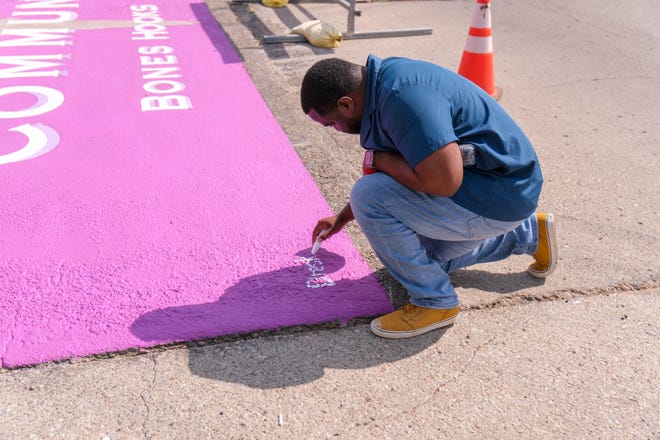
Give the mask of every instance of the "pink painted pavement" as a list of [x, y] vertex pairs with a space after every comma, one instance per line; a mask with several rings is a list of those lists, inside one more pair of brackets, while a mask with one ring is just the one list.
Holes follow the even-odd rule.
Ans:
[[[203, 2], [164, 0], [133, 4], [125, 0], [3, 0], [0, 4], [0, 19], [12, 19], [0, 33], [0, 362], [5, 368], [171, 342], [385, 313], [393, 308], [370, 270], [344, 233], [332, 238], [315, 257], [310, 257], [310, 232], [317, 219], [330, 214], [330, 209], [245, 71], [244, 66]], [[123, 26], [109, 26], [108, 21], [124, 22]]]

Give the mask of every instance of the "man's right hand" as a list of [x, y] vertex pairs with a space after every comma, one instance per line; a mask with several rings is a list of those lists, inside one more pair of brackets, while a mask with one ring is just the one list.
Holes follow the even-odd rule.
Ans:
[[347, 203], [343, 209], [337, 214], [333, 216], [324, 218], [319, 220], [313, 231], [312, 238], [312, 244], [314, 243], [322, 231], [327, 231], [322, 238], [323, 242], [343, 229], [345, 225], [354, 219], [353, 213], [349, 202]]
[[338, 231], [333, 230], [336, 224], [337, 216], [335, 216], [324, 218], [318, 221], [316, 226], [313, 231], [312, 238], [312, 244], [318, 239], [320, 234], [324, 231], [322, 238], [323, 242]]

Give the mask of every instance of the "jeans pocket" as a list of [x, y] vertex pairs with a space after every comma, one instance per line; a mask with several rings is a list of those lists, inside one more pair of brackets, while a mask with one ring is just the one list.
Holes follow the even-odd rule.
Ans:
[[484, 239], [507, 232], [507, 228], [503, 228], [500, 222], [481, 216], [476, 216], [468, 220], [468, 232], [471, 238], [476, 239]]
[[483, 217], [481, 216], [475, 216], [467, 221], [467, 227], [468, 237], [471, 238], [475, 238], [475, 234], [479, 232], [481, 228], [480, 227], [480, 223], [484, 222], [483, 221]]
[[476, 216], [467, 221], [468, 231], [472, 239], [485, 239], [504, 234], [512, 230], [521, 223], [521, 221], [509, 222], [504, 222], [495, 220], [481, 216]]

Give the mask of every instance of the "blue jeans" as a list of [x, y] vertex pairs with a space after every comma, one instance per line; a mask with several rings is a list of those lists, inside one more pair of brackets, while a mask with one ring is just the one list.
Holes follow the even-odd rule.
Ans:
[[449, 198], [431, 195], [411, 190], [384, 173], [380, 172], [359, 178], [352, 190], [350, 201], [354, 217], [385, 267], [408, 291], [411, 303], [419, 306], [433, 308], [452, 308], [460, 304], [458, 298], [447, 273], [475, 264], [501, 260], [513, 254], [533, 254], [536, 250], [538, 237], [536, 217], [532, 215], [523, 221], [507, 222], [488, 219], [459, 206]]

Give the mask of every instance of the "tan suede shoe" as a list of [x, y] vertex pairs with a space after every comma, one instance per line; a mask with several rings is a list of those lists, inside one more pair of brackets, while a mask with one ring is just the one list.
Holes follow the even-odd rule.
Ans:
[[460, 310], [458, 306], [451, 309], [436, 309], [417, 306], [407, 302], [401, 309], [375, 319], [371, 323], [371, 331], [375, 334], [382, 337], [394, 339], [414, 337], [442, 327], [450, 326], [459, 314]]
[[555, 223], [553, 214], [537, 213], [536, 215], [538, 226], [538, 245], [537, 250], [533, 256], [535, 262], [530, 265], [528, 269], [529, 274], [537, 278], [544, 278], [548, 276], [555, 270], [558, 260], [558, 249]]

